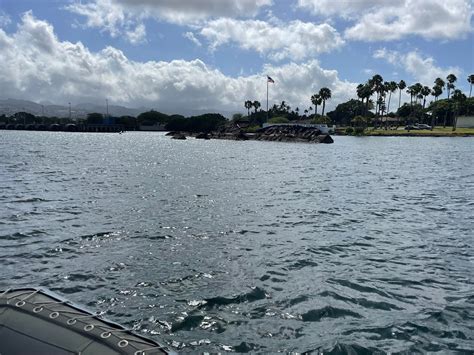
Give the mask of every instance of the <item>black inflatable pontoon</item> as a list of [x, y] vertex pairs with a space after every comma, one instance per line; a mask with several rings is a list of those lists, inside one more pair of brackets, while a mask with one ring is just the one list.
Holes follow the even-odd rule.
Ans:
[[167, 354], [171, 352], [154, 341], [140, 336], [121, 326], [97, 316], [49, 291], [42, 289], [25, 288], [0, 291], [0, 355], [22, 355], [26, 354], [45, 355], [62, 355], [67, 354], [96, 355], [129, 354], [137, 355], [160, 354]]

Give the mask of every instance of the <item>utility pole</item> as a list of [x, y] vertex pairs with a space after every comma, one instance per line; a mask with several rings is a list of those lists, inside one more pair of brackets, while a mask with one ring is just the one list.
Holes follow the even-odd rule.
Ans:
[[108, 99], [106, 99], [106, 115], [107, 119], [109, 115], [108, 103]]

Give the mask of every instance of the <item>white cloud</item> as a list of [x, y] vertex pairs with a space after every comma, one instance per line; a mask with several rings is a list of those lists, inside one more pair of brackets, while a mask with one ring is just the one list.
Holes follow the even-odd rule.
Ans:
[[395, 40], [412, 35], [420, 36], [427, 39], [453, 39], [460, 38], [471, 32], [471, 19], [473, 15], [472, 0], [400, 0], [396, 1], [390, 0], [359, 0], [355, 1], [343, 0], [338, 1], [322, 0], [299, 0], [297, 5], [314, 13], [328, 16], [337, 15], [355, 23], [345, 31], [346, 38], [367, 41], [384, 41]]
[[247, 50], [251, 49], [256, 51], [263, 55], [268, 55], [271, 59], [276, 61], [288, 58], [294, 60], [299, 60], [325, 52], [329, 52], [342, 46], [345, 43], [336, 30], [331, 26], [327, 24], [316, 25], [312, 23], [307, 23], [296, 20], [289, 23], [276, 26], [263, 21], [255, 20], [248, 20], [244, 21], [227, 18], [223, 18], [207, 22], [199, 33], [210, 42], [212, 50], [225, 43], [236, 43], [242, 48]]
[[[178, 23], [188, 23], [215, 17], [252, 17], [256, 15], [262, 7], [268, 6], [272, 4], [272, 0], [210, 0], [188, 1], [166, 0], [113, 0], [112, 2], [130, 11], [137, 13], [146, 13], [152, 17], [164, 19], [171, 22]], [[99, 2], [104, 0], [93, 0]]]
[[385, 48], [381, 48], [374, 52], [373, 57], [377, 59], [383, 59], [398, 68], [402, 69], [413, 77], [416, 81], [421, 83], [424, 85], [432, 86], [434, 81], [437, 77], [446, 78], [447, 75], [453, 73], [459, 78], [461, 76], [462, 70], [457, 67], [452, 67], [442, 68], [436, 65], [434, 58], [424, 56], [417, 51], [411, 51], [407, 53], [403, 53]]
[[[143, 21], [148, 18], [167, 21], [173, 23], [193, 25], [208, 19], [222, 16], [251, 17], [256, 15], [261, 8], [272, 4], [272, 0], [211, 0], [189, 1], [161, 0], [91, 0], [84, 2], [76, 0], [64, 8], [85, 18], [84, 27], [98, 28], [114, 37], [124, 34], [132, 34], [139, 30], [141, 37], [126, 35], [132, 41], [141, 42], [146, 34]], [[130, 30], [135, 27], [135, 31]]]
[[391, 0], [336, 0], [338, 1], [330, 0], [298, 0], [298, 6], [308, 10], [314, 14], [318, 14], [326, 16], [338, 15], [347, 18], [352, 18], [356, 13], [365, 12], [375, 7], [391, 5], [395, 1]]
[[202, 44], [195, 36], [192, 32], [187, 32], [183, 34], [183, 38], [184, 37], [194, 43], [196, 46], [201, 47], [202, 45]]
[[119, 50], [110, 46], [98, 52], [92, 52], [81, 43], [74, 43], [59, 40], [50, 24], [36, 18], [29, 12], [24, 14], [15, 33], [9, 34], [0, 29], [0, 60], [2, 67], [0, 74], [0, 90], [3, 96], [37, 101], [46, 100], [58, 103], [75, 102], [102, 102], [106, 96], [111, 103], [137, 107], [142, 106], [151, 107], [168, 112], [186, 112], [199, 109], [237, 112], [244, 111], [243, 102], [247, 99], [260, 100], [263, 107], [265, 102], [266, 74], [272, 76], [276, 83], [270, 87], [270, 104], [284, 100], [293, 106], [302, 108], [310, 105], [309, 96], [323, 86], [331, 88], [333, 92], [333, 99], [328, 102], [328, 109], [340, 102], [354, 96], [356, 84], [340, 80], [336, 70], [323, 70], [316, 59], [302, 64], [291, 63], [281, 66], [266, 66], [260, 74], [232, 78], [198, 60], [189, 61], [179, 60], [168, 62], [139, 62], [130, 60]]
[[11, 20], [9, 16], [5, 12], [0, 9], [0, 28], [9, 25], [11, 22]]
[[137, 44], [145, 42], [146, 36], [146, 30], [145, 25], [142, 23], [137, 25], [135, 29], [133, 30], [126, 31], [126, 37], [130, 43], [135, 44]]

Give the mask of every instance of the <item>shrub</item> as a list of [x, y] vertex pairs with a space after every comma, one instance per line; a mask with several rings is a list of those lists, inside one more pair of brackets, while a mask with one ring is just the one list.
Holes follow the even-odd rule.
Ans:
[[347, 127], [345, 131], [346, 135], [352, 135], [354, 133], [354, 129], [351, 127]]
[[279, 123], [289, 123], [289, 120], [287, 118], [279, 116], [280, 117], [275, 117], [268, 120], [268, 123], [278, 124]]
[[255, 133], [258, 129], [262, 128], [261, 127], [257, 125], [252, 125], [254, 126], [251, 126], [245, 129], [245, 132], [248, 133]]
[[325, 124], [330, 125], [331, 123], [331, 119], [327, 116], [320, 116], [313, 118], [311, 121], [312, 124]]
[[364, 127], [356, 127], [354, 130], [354, 135], [361, 136], [359, 135], [364, 135], [364, 129], [365, 131]]

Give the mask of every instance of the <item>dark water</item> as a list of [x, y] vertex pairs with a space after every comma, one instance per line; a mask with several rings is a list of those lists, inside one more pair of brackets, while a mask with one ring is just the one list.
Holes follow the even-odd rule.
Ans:
[[1, 131], [0, 136], [0, 288], [19, 286], [44, 286], [147, 335], [159, 338], [181, 352], [226, 351], [250, 352], [305, 351], [341, 353], [415, 352], [468, 353], [474, 352], [474, 159], [473, 138], [361, 138], [337, 137], [333, 145], [188, 140], [179, 142], [155, 133], [81, 134]]

